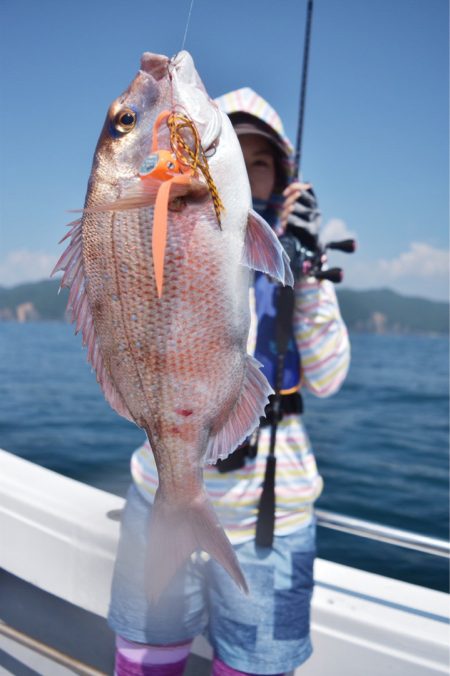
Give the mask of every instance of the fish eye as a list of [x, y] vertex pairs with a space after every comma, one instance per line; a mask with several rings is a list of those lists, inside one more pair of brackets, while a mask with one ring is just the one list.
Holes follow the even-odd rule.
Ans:
[[114, 127], [117, 132], [124, 134], [128, 133], [135, 127], [137, 118], [136, 113], [132, 109], [126, 108], [119, 111], [115, 116], [113, 122]]

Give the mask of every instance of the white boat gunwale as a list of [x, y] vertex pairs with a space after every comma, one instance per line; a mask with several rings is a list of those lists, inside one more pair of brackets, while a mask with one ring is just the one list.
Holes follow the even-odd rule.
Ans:
[[[0, 551], [0, 567], [39, 588], [102, 618], [106, 617], [113, 566], [119, 531], [118, 515], [125, 502], [122, 498], [78, 482], [0, 450], [0, 531], [5, 539]], [[312, 607], [312, 625], [313, 639], [317, 649], [313, 656], [298, 672], [303, 676], [337, 673], [329, 669], [345, 670], [347, 676], [362, 674], [358, 660], [364, 660], [364, 674], [390, 673], [420, 676], [448, 673], [448, 594], [317, 558], [315, 568], [315, 588]], [[194, 643], [194, 652], [205, 657], [210, 656], [210, 650], [203, 638]], [[31, 547], [35, 555], [29, 555]]]

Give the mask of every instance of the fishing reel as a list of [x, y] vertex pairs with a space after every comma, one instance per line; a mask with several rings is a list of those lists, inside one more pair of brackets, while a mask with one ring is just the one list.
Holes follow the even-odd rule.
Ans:
[[332, 241], [323, 246], [319, 243], [318, 232], [321, 216], [314, 191], [310, 186], [300, 196], [294, 204], [293, 211], [289, 216], [286, 229], [283, 235], [279, 238], [282, 245], [290, 259], [292, 272], [295, 280], [307, 276], [312, 276], [319, 280], [326, 279], [339, 284], [343, 278], [343, 270], [337, 267], [326, 269], [327, 256], [326, 249], [339, 250], [346, 253], [353, 253], [356, 249], [356, 241], [352, 239], [337, 241]]
[[317, 236], [313, 235], [305, 229], [297, 226], [288, 225], [285, 233], [278, 239], [289, 257], [294, 278], [296, 281], [302, 277], [311, 276], [319, 280], [327, 279], [334, 283], [340, 283], [343, 279], [343, 272], [342, 268], [336, 267], [323, 269], [327, 261], [326, 249], [337, 250], [347, 253], [353, 253], [356, 249], [356, 241], [352, 239], [337, 241], [331, 241], [324, 246], [320, 245]]

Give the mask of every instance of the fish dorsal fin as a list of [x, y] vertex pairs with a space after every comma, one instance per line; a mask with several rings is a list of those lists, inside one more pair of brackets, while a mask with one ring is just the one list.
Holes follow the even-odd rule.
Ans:
[[280, 243], [277, 237], [267, 222], [253, 210], [250, 210], [248, 220], [243, 252], [242, 263], [252, 269], [260, 271], [269, 275], [284, 285], [293, 286], [294, 281], [290, 265], [289, 258]]
[[82, 219], [70, 223], [71, 228], [61, 242], [70, 237], [69, 244], [57, 263], [51, 274], [52, 276], [58, 271], [64, 272], [60, 285], [60, 289], [65, 287], [70, 289], [69, 297], [67, 306], [71, 319], [75, 324], [75, 333], [82, 332], [82, 340], [83, 346], [87, 346], [88, 360], [96, 372], [96, 376], [106, 399], [113, 409], [122, 416], [132, 421], [133, 419], [121, 396], [115, 386], [104, 364], [98, 339], [96, 333], [87, 295], [82, 253]]
[[261, 364], [248, 354], [246, 360], [246, 371], [240, 395], [228, 419], [220, 430], [210, 438], [204, 461], [205, 464], [214, 464], [220, 459], [224, 459], [240, 445], [259, 425], [260, 417], [264, 416], [264, 409], [268, 402], [268, 396], [274, 393], [267, 380], [260, 370]]

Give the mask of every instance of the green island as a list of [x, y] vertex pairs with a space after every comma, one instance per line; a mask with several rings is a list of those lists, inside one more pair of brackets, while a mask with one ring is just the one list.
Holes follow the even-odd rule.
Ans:
[[[414, 333], [443, 335], [449, 333], [449, 307], [446, 302], [402, 295], [389, 289], [365, 290], [357, 290], [336, 287], [342, 315], [349, 329], [355, 331], [378, 333], [397, 333], [401, 334]], [[0, 287], [0, 321], [32, 322], [37, 321], [68, 321], [66, 310], [68, 295], [68, 290], [63, 288], [58, 295], [59, 280], [44, 280], [36, 282], [23, 283], [10, 288]]]

